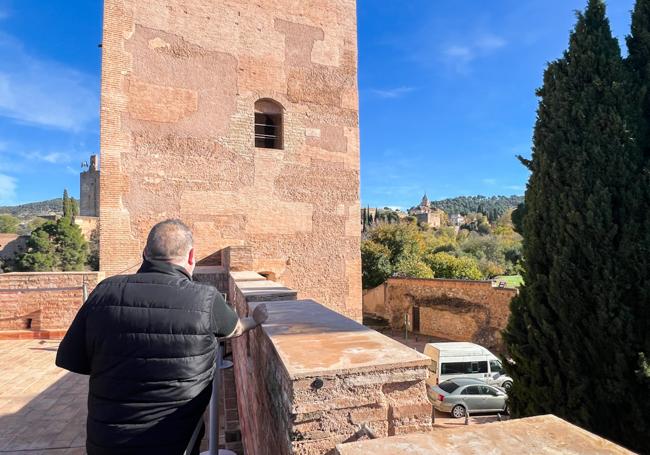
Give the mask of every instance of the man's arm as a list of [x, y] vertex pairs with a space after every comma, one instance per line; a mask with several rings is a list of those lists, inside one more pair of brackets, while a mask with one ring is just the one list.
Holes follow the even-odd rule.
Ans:
[[257, 305], [253, 313], [252, 317], [240, 318], [233, 332], [225, 338], [233, 338], [238, 337], [262, 324], [268, 319], [268, 313], [266, 307], [264, 303]]
[[266, 321], [268, 316], [265, 304], [259, 304], [253, 312], [252, 317], [240, 318], [232, 307], [228, 305], [221, 294], [217, 292], [212, 312], [212, 332], [219, 338], [232, 338], [237, 337], [258, 326]]
[[87, 375], [91, 373], [90, 362], [86, 347], [86, 331], [87, 301], [80, 309], [71, 325], [65, 335], [58, 348], [55, 363], [60, 367], [75, 373]]

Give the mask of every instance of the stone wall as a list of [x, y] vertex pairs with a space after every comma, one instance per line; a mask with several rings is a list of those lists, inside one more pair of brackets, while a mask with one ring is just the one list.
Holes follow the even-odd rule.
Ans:
[[7, 261], [13, 261], [15, 258], [15, 254], [25, 252], [28, 236], [23, 236], [16, 234], [0, 233], [0, 259]]
[[0, 331], [7, 330], [60, 331], [65, 332], [82, 304], [83, 296], [82, 286], [86, 282], [89, 294], [103, 278], [103, 274], [98, 272], [48, 272], [46, 273], [14, 273], [0, 274]]
[[[414, 307], [419, 307], [419, 333], [451, 340], [476, 342], [488, 348], [499, 351], [503, 349], [500, 332], [506, 327], [510, 309], [510, 302], [517, 294], [517, 290], [494, 287], [490, 281], [447, 280], [437, 279], [412, 279], [390, 278], [386, 283], [372, 290], [366, 291], [364, 299], [364, 313], [387, 319], [391, 327], [402, 329], [404, 325], [404, 314], [408, 314], [412, 328]], [[382, 302], [381, 294], [385, 296]]]
[[[252, 270], [269, 272], [301, 293], [301, 297], [313, 298], [357, 320], [361, 319], [361, 294], [359, 172], [356, 0], [264, 1], [236, 0], [227, 2], [195, 0], [106, 0], [103, 44], [100, 207], [101, 269], [110, 275], [138, 265], [148, 231], [154, 223], [169, 217], [179, 217], [193, 229], [199, 259], [207, 258], [228, 247], [245, 246], [251, 251]], [[283, 119], [282, 149], [255, 148], [254, 106], [260, 99], [272, 99], [280, 105]], [[204, 265], [220, 265], [212, 260]]]
[[263, 327], [233, 341], [233, 354], [241, 429], [245, 452], [258, 455], [311, 454], [334, 454], [335, 445], [364, 438], [361, 428], [364, 424], [380, 437], [431, 430], [431, 406], [426, 396], [425, 381], [430, 359], [311, 300], [296, 300], [296, 292], [251, 272], [231, 272], [230, 295], [240, 315], [247, 315], [261, 302], [266, 302], [270, 318]]
[[386, 286], [383, 284], [374, 288], [363, 290], [363, 314], [370, 316], [388, 320], [388, 315], [385, 304], [386, 298]]
[[74, 223], [79, 227], [84, 237], [89, 242], [94, 232], [95, 233], [99, 226], [99, 217], [83, 216], [76, 216], [74, 219]]
[[336, 455], [389, 455], [402, 454], [419, 455], [459, 453], [464, 454], [515, 454], [519, 455], [562, 454], [617, 455], [634, 455], [630, 451], [553, 415], [543, 415], [484, 424], [451, 428], [427, 434], [416, 434], [341, 445], [337, 447]]

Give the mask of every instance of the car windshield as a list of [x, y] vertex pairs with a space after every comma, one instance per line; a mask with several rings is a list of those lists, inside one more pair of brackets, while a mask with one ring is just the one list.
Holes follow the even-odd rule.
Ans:
[[451, 393], [459, 387], [455, 382], [451, 381], [446, 381], [439, 384], [439, 388], [448, 393]]

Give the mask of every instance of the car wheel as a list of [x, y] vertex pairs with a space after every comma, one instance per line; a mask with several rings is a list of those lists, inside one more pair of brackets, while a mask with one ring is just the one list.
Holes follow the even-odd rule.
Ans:
[[502, 386], [505, 391], [508, 392], [509, 392], [512, 386], [512, 382], [510, 381], [505, 381]]
[[503, 413], [506, 415], [510, 415], [509, 408], [510, 407], [506, 404], [504, 408]]
[[454, 418], [461, 418], [465, 417], [466, 411], [464, 406], [460, 405], [457, 405], [452, 409], [451, 413]]

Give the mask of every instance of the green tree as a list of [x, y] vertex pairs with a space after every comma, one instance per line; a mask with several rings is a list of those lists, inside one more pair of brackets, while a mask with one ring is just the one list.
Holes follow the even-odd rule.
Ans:
[[435, 278], [459, 279], [474, 280], [481, 280], [483, 277], [474, 259], [467, 257], [458, 258], [448, 253], [443, 252], [439, 252], [434, 254], [429, 254], [424, 257], [424, 261], [433, 273]]
[[9, 214], [0, 214], [0, 233], [10, 233], [14, 234], [17, 233], [20, 223], [19, 219]]
[[79, 206], [77, 201], [73, 197], [69, 197], [67, 189], [64, 189], [63, 198], [63, 217], [66, 217], [72, 219], [79, 214]]
[[634, 338], [634, 303], [628, 297], [637, 295], [629, 275], [635, 267], [635, 213], [638, 209], [638, 187], [632, 184], [640, 176], [641, 154], [632, 139], [634, 133], [626, 75], [617, 40], [612, 37], [603, 1], [589, 0], [586, 12], [580, 13], [567, 50], [561, 59], [551, 63], [545, 72], [543, 86], [538, 92], [540, 99], [531, 161], [522, 160], [532, 171], [525, 198], [526, 212], [523, 218], [525, 273], [520, 295], [512, 301], [510, 318], [504, 337], [514, 362], [505, 366], [515, 381], [509, 395], [513, 414], [519, 416], [552, 413], [606, 437], [638, 449], [649, 447], [648, 413], [643, 414], [649, 392], [638, 385], [639, 355]]
[[410, 256], [412, 257], [402, 257], [399, 262], [395, 265], [394, 274], [401, 277], [414, 278], [421, 278], [430, 279], [435, 277], [430, 267], [418, 257]]
[[[629, 231], [627, 236], [637, 254], [631, 261], [637, 266], [627, 270], [632, 283], [628, 297], [633, 306], [634, 335], [631, 349], [637, 353], [637, 382], [628, 385], [634, 392], [634, 397], [650, 396], [650, 330], [650, 275], [648, 271], [650, 267], [650, 0], [637, 0], [632, 14], [631, 35], [627, 38], [628, 51], [627, 66], [630, 73], [634, 98], [638, 102], [635, 106], [636, 128], [640, 148], [643, 154], [643, 168], [634, 182], [641, 189], [635, 199], [639, 204], [633, 214], [637, 215], [636, 223], [630, 223], [625, 226]], [[637, 423], [632, 434], [626, 434], [626, 440], [644, 432], [646, 437], [637, 444], [631, 446], [640, 450], [647, 450], [650, 444], [650, 399], [639, 400], [639, 405], [643, 406], [641, 413], [646, 419]], [[639, 232], [633, 231], [635, 225], [639, 226]]]
[[379, 226], [370, 233], [369, 239], [388, 248], [390, 252], [390, 263], [394, 265], [407, 258], [420, 257], [424, 250], [425, 244], [425, 240], [423, 235], [415, 224], [409, 223], [403, 223], [401, 224], [386, 224]]
[[391, 253], [389, 249], [385, 246], [370, 240], [365, 240], [361, 242], [362, 276], [363, 289], [367, 289], [375, 287], [383, 283], [393, 273], [393, 267], [390, 261]]
[[522, 234], [523, 232], [523, 219], [526, 212], [526, 208], [525, 203], [520, 203], [517, 207], [512, 213], [511, 218], [514, 229], [517, 233]]
[[58, 220], [46, 222], [34, 230], [27, 242], [27, 251], [21, 255], [18, 261], [20, 268], [25, 271], [53, 271], [57, 270], [68, 271], [78, 271], [83, 270], [88, 253], [88, 247], [79, 227], [73, 223], [70, 218], [64, 217]]

